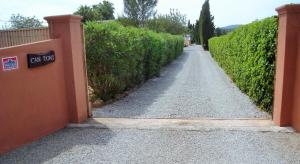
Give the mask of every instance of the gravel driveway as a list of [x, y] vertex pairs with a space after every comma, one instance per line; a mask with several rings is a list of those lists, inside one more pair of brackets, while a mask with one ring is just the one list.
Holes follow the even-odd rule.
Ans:
[[270, 116], [266, 113], [259, 111], [255, 105], [250, 101], [249, 97], [244, 94], [232, 83], [228, 77], [212, 58], [210, 54], [199, 46], [191, 46], [184, 49], [184, 54], [165, 68], [162, 72], [160, 77], [152, 79], [147, 82], [140, 88], [125, 98], [112, 104], [100, 108], [93, 112], [94, 117], [141, 118], [224, 118], [228, 119], [233, 118], [270, 118]]
[[[85, 163], [143, 163], [147, 164], [160, 163], [239, 163], [300, 163], [300, 134], [291, 132], [275, 131], [279, 127], [274, 127], [267, 114], [259, 111], [246, 95], [242, 94], [212, 59], [209, 53], [205, 52], [198, 46], [193, 46], [185, 49], [184, 54], [166, 68], [162, 73], [161, 77], [147, 81], [142, 87], [125, 98], [119, 101], [101, 108], [94, 112], [95, 117], [117, 117], [115, 118], [94, 118], [100, 122], [95, 127], [76, 124], [77, 128], [65, 128], [40, 140], [17, 149], [4, 155], [0, 156], [0, 164], [30, 164], [49, 163], [57, 164], [72, 163], [76, 164]], [[174, 119], [172, 118], [186, 118], [186, 120]], [[145, 118], [143, 119], [130, 119], [132, 118]], [[208, 117], [207, 121], [202, 117]]]
[[128, 163], [133, 164], [152, 164], [156, 163], [169, 164], [177, 163], [184, 164], [206, 163], [219, 164], [234, 164], [253, 164], [257, 163], [272, 164], [276, 163], [285, 164], [300, 163], [300, 138], [299, 134], [291, 133], [277, 133], [269, 132], [265, 133], [257, 132], [233, 131], [225, 131], [221, 130], [213, 131], [174, 131], [123, 129], [119, 130], [113, 129], [75, 128], [77, 129], [68, 128], [23, 148], [19, 149], [0, 158], [0, 164], [38, 164], [42, 163], [57, 164], [66, 164], [70, 163], [75, 164], [113, 164], [115, 163], [124, 164]]

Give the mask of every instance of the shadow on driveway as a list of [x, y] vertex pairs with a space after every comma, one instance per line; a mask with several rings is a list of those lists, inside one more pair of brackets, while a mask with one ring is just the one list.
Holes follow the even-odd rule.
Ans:
[[121, 117], [132, 118], [139, 117], [147, 112], [150, 106], [160, 98], [162, 94], [166, 93], [170, 86], [176, 81], [176, 77], [182, 69], [188, 58], [190, 54], [188, 52], [188, 48], [185, 48], [185, 50], [182, 55], [181, 55], [167, 66], [162, 69], [160, 77], [155, 77], [157, 78], [150, 79], [145, 83], [136, 91], [130, 94], [126, 97], [122, 99], [111, 104], [106, 105], [100, 108], [97, 108], [93, 113], [93, 117], [108, 117], [123, 118]]
[[[24, 146], [6, 154], [0, 156], [0, 164], [24, 164], [43, 163], [49, 161], [54, 158], [63, 154], [70, 158], [74, 155], [82, 154], [82, 157], [89, 153], [81, 149], [77, 152], [71, 151], [72, 149], [88, 147], [95, 147], [103, 145], [103, 146], [107, 144], [114, 135], [114, 132], [108, 129], [97, 129], [93, 130], [93, 128], [65, 128], [55, 133], [41, 139], [30, 144]], [[60, 161], [59, 163], [69, 162], [68, 160], [64, 161]], [[102, 133], [99, 136], [99, 130]], [[79, 163], [82, 161], [78, 161]]]

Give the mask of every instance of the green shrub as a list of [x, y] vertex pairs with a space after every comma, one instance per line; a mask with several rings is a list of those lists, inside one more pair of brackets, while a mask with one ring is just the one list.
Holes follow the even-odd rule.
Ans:
[[276, 17], [272, 17], [263, 20], [254, 22], [250, 24], [245, 25], [226, 35], [221, 37], [216, 37], [209, 40], [209, 48], [212, 55], [219, 64], [232, 79], [243, 92], [247, 93], [260, 108], [271, 113], [272, 110], [274, 78], [275, 70], [275, 56], [276, 46], [277, 30], [278, 26]]
[[125, 27], [116, 22], [110, 22], [102, 23], [90, 22], [85, 25], [85, 38], [89, 84], [94, 90], [96, 96], [104, 100], [110, 99], [122, 92], [137, 85], [154, 76], [158, 76], [160, 71], [161, 67], [175, 59], [179, 55], [182, 53], [183, 47], [183, 36], [177, 36], [164, 33], [156, 33], [152, 31], [140, 28], [130, 27]]

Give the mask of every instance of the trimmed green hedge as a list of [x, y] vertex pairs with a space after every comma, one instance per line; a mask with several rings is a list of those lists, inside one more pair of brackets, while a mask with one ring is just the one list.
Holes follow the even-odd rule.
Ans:
[[243, 92], [247, 93], [260, 108], [268, 112], [272, 112], [273, 93], [274, 85], [275, 63], [276, 41], [278, 24], [277, 17], [273, 17], [254, 22], [243, 26], [228, 34], [220, 37], [216, 37], [209, 40], [209, 48], [212, 55], [219, 64], [232, 79]]
[[140, 28], [129, 27], [125, 27], [116, 22], [110, 22], [102, 23], [90, 22], [85, 25], [85, 41], [86, 49], [89, 84], [94, 90], [95, 95], [103, 100], [108, 100], [115, 97], [118, 94], [143, 82], [151, 77], [159, 75], [161, 67], [165, 65], [173, 60], [183, 52], [183, 36], [176, 36], [164, 33], [156, 33], [152, 31]]

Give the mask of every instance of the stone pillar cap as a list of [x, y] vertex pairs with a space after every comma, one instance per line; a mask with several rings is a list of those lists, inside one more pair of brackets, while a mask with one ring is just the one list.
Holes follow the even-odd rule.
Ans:
[[300, 4], [286, 4], [288, 5], [284, 5], [280, 7], [276, 8], [276, 10], [279, 14], [294, 13], [300, 13]]
[[75, 15], [71, 15], [72, 14], [68, 15], [64, 15], [50, 16], [44, 17], [44, 19], [48, 21], [49, 23], [49, 21], [60, 22], [80, 22], [82, 20], [82, 16]]

